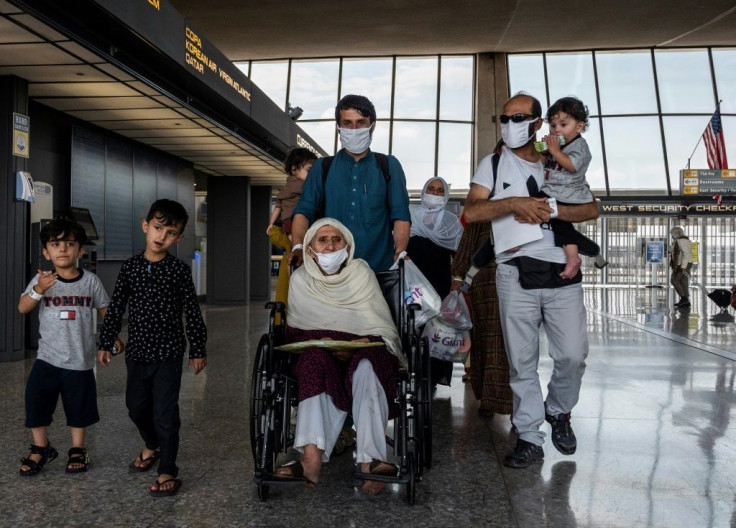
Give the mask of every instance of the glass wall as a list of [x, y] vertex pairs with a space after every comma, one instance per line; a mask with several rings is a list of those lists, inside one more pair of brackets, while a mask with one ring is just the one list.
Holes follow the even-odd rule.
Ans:
[[513, 54], [507, 58], [511, 94], [522, 91], [535, 95], [545, 108], [562, 96], [575, 95], [589, 107], [590, 127], [584, 134], [594, 156], [586, 177], [598, 196], [630, 194], [680, 195], [680, 170], [686, 168], [708, 168], [701, 137], [718, 102], [722, 100], [721, 109], [728, 159], [736, 159], [736, 50], [729, 48], [626, 50]]
[[361, 94], [369, 98], [376, 108], [378, 119], [371, 147], [375, 151], [393, 154], [399, 159], [405, 172], [408, 189], [419, 191], [426, 180], [436, 175], [442, 176], [457, 190], [467, 190], [473, 170], [474, 56], [435, 55], [415, 57], [343, 58], [247, 62], [237, 64], [273, 101], [286, 111], [289, 105], [304, 109], [298, 124], [331, 155], [340, 147], [335, 129], [334, 108], [338, 100], [346, 94]]

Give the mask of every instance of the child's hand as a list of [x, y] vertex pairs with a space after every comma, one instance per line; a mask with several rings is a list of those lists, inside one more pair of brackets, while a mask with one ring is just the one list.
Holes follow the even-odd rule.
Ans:
[[544, 141], [546, 141], [548, 148], [549, 153], [554, 156], [560, 153], [561, 149], [559, 136], [550, 134], [544, 137]]
[[97, 354], [98, 360], [98, 361], [102, 366], [106, 367], [111, 361], [112, 356], [110, 351], [102, 350], [98, 350]]
[[204, 369], [207, 363], [207, 358], [190, 358], [188, 362], [188, 366], [190, 369], [193, 365], [195, 370], [195, 376]]
[[56, 283], [58, 276], [57, 272], [45, 271], [38, 269], [38, 282], [36, 286], [37, 290], [39, 294], [43, 294]]
[[269, 224], [266, 230], [266, 235], [269, 236], [270, 236], [270, 231], [273, 226], [273, 224]]

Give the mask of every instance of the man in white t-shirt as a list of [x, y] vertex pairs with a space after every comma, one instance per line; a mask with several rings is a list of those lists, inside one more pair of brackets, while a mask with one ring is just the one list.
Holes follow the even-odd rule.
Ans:
[[[540, 224], [542, 238], [496, 254], [498, 266], [496, 280], [501, 321], [510, 368], [510, 383], [514, 396], [513, 424], [520, 434], [515, 449], [504, 458], [504, 465], [514, 468], [524, 467], [545, 457], [542, 447], [545, 434], [539, 429], [546, 419], [552, 426], [552, 441], [559, 452], [568, 455], [575, 453], [577, 442], [570, 424], [570, 412], [577, 403], [588, 350], [586, 319], [580, 275], [573, 279], [562, 279], [559, 275], [566, 261], [563, 249], [554, 245], [554, 236], [548, 222], [553, 211], [545, 198], [532, 198], [527, 194], [494, 200], [488, 198], [520, 182], [536, 183], [531, 188], [542, 188], [544, 177], [540, 154], [534, 148], [536, 133], [543, 124], [540, 102], [529, 95], [520, 93], [512, 97], [504, 106], [501, 118], [503, 143], [495, 180], [491, 155], [481, 161], [472, 180], [464, 211], [466, 222], [486, 222], [510, 215], [521, 224]], [[538, 373], [539, 347], [539, 328], [543, 321], [554, 366], [546, 400], [543, 396]], [[596, 218], [600, 215], [597, 203], [591, 193], [591, 202], [583, 204], [557, 206], [557, 218], [571, 222], [580, 222]]]

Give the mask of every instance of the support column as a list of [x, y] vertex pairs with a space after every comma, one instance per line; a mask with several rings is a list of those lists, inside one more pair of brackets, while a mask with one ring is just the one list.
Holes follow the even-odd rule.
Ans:
[[477, 54], [476, 59], [476, 81], [474, 167], [478, 164], [482, 158], [491, 153], [501, 136], [500, 125], [497, 118], [509, 96], [509, 90], [506, 54], [501, 53], [493, 54]]
[[249, 177], [209, 177], [208, 182], [207, 254], [208, 260], [207, 285], [207, 304], [247, 304], [250, 296], [250, 281], [251, 259], [250, 251], [251, 239], [250, 215], [251, 205], [251, 190]]
[[271, 267], [270, 256], [271, 250], [269, 238], [265, 233], [270, 215], [271, 193], [271, 186], [251, 186], [251, 193], [250, 223], [251, 241], [250, 247], [251, 255], [250, 261], [251, 265], [250, 276], [250, 301], [266, 301], [271, 299], [271, 280], [270, 271]]
[[[3, 172], [0, 178], [0, 252], [4, 261], [0, 268], [0, 362], [21, 360], [25, 358], [24, 347], [24, 317], [17, 310], [19, 297], [26, 284], [25, 274], [27, 258], [29, 203], [15, 201], [16, 171], [28, 170], [28, 158], [14, 156], [12, 148], [13, 120], [14, 111], [28, 116], [28, 85], [25, 80], [14, 76], [0, 76], [0, 166]], [[30, 152], [34, 149], [31, 135]], [[35, 310], [32, 315], [38, 316]]]

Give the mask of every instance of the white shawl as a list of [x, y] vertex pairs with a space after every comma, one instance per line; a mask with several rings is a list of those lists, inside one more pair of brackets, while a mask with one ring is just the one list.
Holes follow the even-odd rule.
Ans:
[[[390, 353], [397, 357], [402, 364], [406, 366], [406, 360], [401, 350], [400, 338], [389, 308], [384, 298], [375, 275], [366, 262], [361, 259], [354, 259], [354, 240], [351, 232], [340, 222], [331, 218], [322, 218], [314, 223], [307, 232], [304, 239], [304, 265], [292, 273], [289, 287], [288, 326], [304, 330], [333, 330], [347, 332], [361, 336], [378, 335], [382, 337]], [[340, 271], [332, 275], [324, 275], [315, 260], [307, 255], [306, 250], [318, 229], [325, 225], [332, 225], [341, 231], [348, 245], [348, 257], [345, 264]]]
[[[420, 236], [428, 239], [439, 246], [453, 251], [457, 250], [463, 231], [463, 227], [457, 215], [444, 209], [449, 199], [449, 185], [442, 177], [433, 177], [425, 183], [421, 194], [422, 204], [410, 206], [411, 220], [411, 236]], [[445, 188], [444, 202], [441, 206], [434, 208], [427, 207], [424, 203], [427, 185], [434, 180], [440, 180]]]

